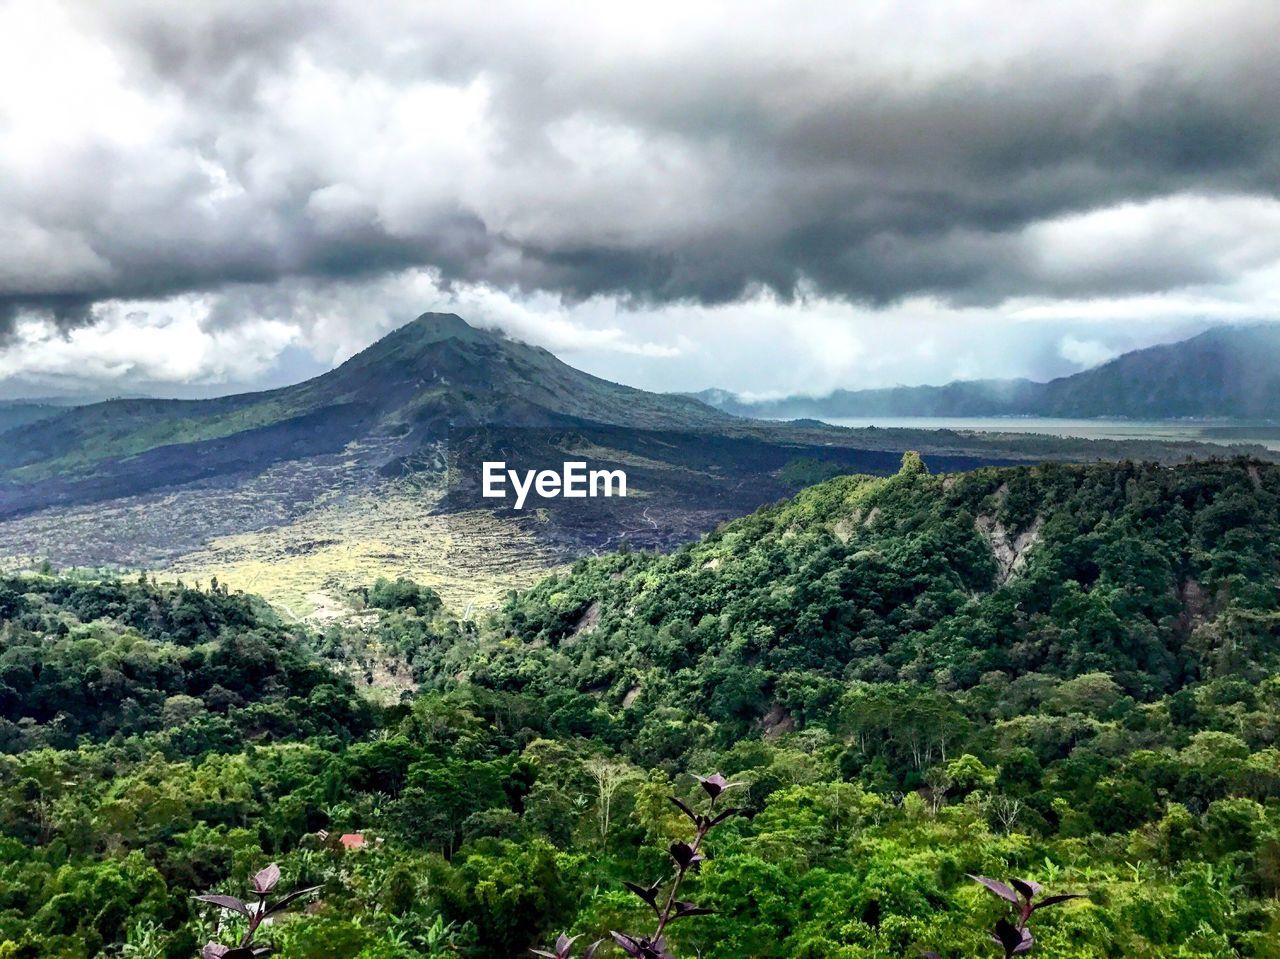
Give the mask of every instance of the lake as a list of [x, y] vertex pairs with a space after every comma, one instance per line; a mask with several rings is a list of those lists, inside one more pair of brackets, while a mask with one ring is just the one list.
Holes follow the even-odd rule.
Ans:
[[1280, 426], [1263, 424], [1242, 424], [1225, 421], [1156, 421], [1019, 417], [865, 417], [861, 418], [826, 418], [822, 421], [839, 426], [855, 428], [946, 429], [960, 431], [1000, 433], [1026, 433], [1099, 440], [1150, 440], [1195, 441], [1225, 445], [1249, 443], [1280, 451]]

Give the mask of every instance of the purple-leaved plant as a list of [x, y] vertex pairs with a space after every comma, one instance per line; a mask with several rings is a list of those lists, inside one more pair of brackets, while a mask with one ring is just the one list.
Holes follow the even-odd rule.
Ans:
[[971, 879], [977, 882], [994, 895], [1012, 904], [1016, 911], [1015, 922], [1003, 916], [994, 926], [992, 940], [1003, 949], [1006, 959], [1027, 953], [1034, 944], [1034, 938], [1028, 924], [1034, 913], [1041, 909], [1082, 897], [1076, 894], [1062, 894], [1038, 898], [1042, 886], [1032, 881], [1012, 878], [1008, 884], [984, 876], [970, 875]]
[[[690, 842], [674, 841], [668, 851], [675, 866], [671, 879], [657, 881], [647, 886], [626, 882], [625, 887], [649, 906], [656, 918], [656, 927], [652, 933], [645, 935], [610, 930], [610, 936], [619, 948], [634, 959], [675, 959], [667, 944], [667, 929], [674, 921], [688, 917], [711, 914], [711, 910], [678, 897], [685, 878], [704, 861], [703, 844], [710, 831], [735, 815], [745, 815], [744, 810], [732, 807], [717, 810], [718, 800], [726, 791], [743, 784], [728, 781], [719, 772], [706, 777], [695, 777], [708, 797], [706, 812], [698, 812], [676, 796], [668, 797], [692, 823], [694, 831]], [[560, 935], [552, 951], [534, 949], [534, 954], [547, 959], [571, 959], [571, 947], [576, 938]], [[580, 959], [591, 959], [602, 944], [602, 939], [590, 945]]]
[[282, 911], [300, 899], [318, 890], [319, 885], [294, 891], [272, 902], [268, 902], [268, 898], [280, 881], [281, 873], [278, 865], [273, 863], [256, 873], [252, 880], [251, 887], [256, 902], [251, 904], [233, 896], [217, 894], [202, 895], [194, 897], [198, 901], [209, 903], [234, 912], [246, 918], [248, 924], [246, 932], [238, 945], [228, 946], [214, 942], [207, 943], [201, 951], [201, 959], [253, 959], [271, 954], [271, 947], [255, 944], [253, 940], [260, 925], [266, 918]]
[[[532, 953], [545, 959], [570, 959], [572, 945], [580, 936], [570, 937], [562, 933], [558, 938], [552, 950], [530, 949]], [[589, 946], [582, 955], [582, 959], [592, 959], [603, 940], [598, 940]]]

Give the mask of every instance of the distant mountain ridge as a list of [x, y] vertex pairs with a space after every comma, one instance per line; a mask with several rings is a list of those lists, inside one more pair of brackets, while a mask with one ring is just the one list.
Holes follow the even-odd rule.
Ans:
[[62, 409], [52, 404], [39, 401], [8, 400], [0, 402], [0, 435], [8, 430], [57, 415]]
[[[769, 428], [767, 438], [741, 435], [759, 427], [688, 397], [654, 393], [607, 381], [569, 366], [544, 349], [469, 324], [455, 314], [428, 313], [395, 330], [329, 372], [286, 388], [199, 400], [138, 398], [113, 400], [62, 410], [8, 430], [0, 447], [0, 520], [55, 507], [73, 507], [195, 485], [233, 490], [273, 469], [287, 477], [318, 467], [326, 478], [298, 484], [282, 496], [292, 505], [342, 488], [369, 490], [386, 478], [443, 474], [450, 449], [496, 453], [495, 457], [564, 459], [566, 453], [591, 448], [596, 459], [611, 455], [629, 459], [636, 475], [648, 469], [650, 490], [660, 485], [683, 507], [705, 515], [739, 514], [792, 488], [772, 475], [815, 444], [795, 441], [780, 428]], [[844, 468], [885, 470], [897, 456], [848, 443], [838, 457]], [[945, 457], [952, 469], [1002, 460], [998, 457]], [[641, 516], [637, 529], [665, 533], [651, 517]]]
[[691, 399], [651, 393], [603, 380], [570, 367], [545, 350], [507, 338], [499, 332], [474, 328], [454, 314], [425, 314], [389, 334], [328, 373], [287, 388], [201, 400], [123, 399], [83, 406], [13, 429], [0, 452], [0, 480], [22, 481], [95, 475], [107, 464], [142, 459], [146, 468], [182, 472], [196, 452], [210, 470], [222, 464], [251, 466], [289, 455], [333, 450], [362, 437], [378, 435], [410, 445], [442, 438], [449, 428], [485, 424], [548, 426], [587, 422], [638, 428], [701, 428], [725, 423], [730, 417]]
[[1280, 420], [1280, 325], [1218, 326], [1187, 340], [1129, 352], [1095, 368], [1047, 382], [1004, 380], [959, 381], [939, 386], [909, 386], [864, 390], [838, 390], [819, 398], [796, 396], [764, 401], [747, 401], [721, 389], [706, 390], [693, 396], [734, 415], [776, 419], [843, 419], [864, 416], [913, 417], [1015, 416], [1082, 418]]

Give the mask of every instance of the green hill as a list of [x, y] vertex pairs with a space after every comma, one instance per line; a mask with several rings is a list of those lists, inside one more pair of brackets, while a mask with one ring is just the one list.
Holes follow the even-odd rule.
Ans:
[[474, 674], [501, 688], [534, 689], [567, 682], [616, 704], [630, 697], [644, 713], [678, 702], [742, 732], [774, 714], [813, 715], [850, 683], [914, 682], [956, 691], [1002, 685], [1032, 675], [1065, 680], [1101, 670], [1134, 697], [1146, 700], [1198, 680], [1229, 673], [1257, 680], [1280, 666], [1280, 468], [1244, 461], [1190, 464], [1173, 469], [1132, 464], [983, 469], [960, 475], [931, 476], [911, 457], [897, 477], [839, 477], [733, 523], [671, 555], [629, 554], [578, 563], [571, 574], [547, 580], [515, 601], [507, 615], [518, 646], [477, 652]]
[[345, 737], [369, 725], [368, 709], [357, 700], [350, 682], [340, 677], [310, 650], [304, 631], [287, 628], [273, 610], [258, 598], [217, 589], [216, 581], [209, 590], [141, 581], [123, 582], [36, 576], [0, 576], [0, 754], [47, 746], [74, 748], [78, 739], [100, 742], [111, 737], [182, 727], [182, 749], [201, 750], [229, 742], [333, 733]]

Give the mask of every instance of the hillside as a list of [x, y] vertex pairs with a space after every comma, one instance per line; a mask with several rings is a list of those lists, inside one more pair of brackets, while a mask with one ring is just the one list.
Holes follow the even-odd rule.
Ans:
[[[1172, 469], [1132, 464], [991, 469], [950, 476], [932, 476], [911, 456], [893, 478], [841, 477], [804, 491], [788, 502], [762, 509], [669, 556], [627, 555], [585, 562], [523, 595], [507, 612], [520, 647], [478, 653], [486, 684], [533, 690], [568, 679], [584, 690], [604, 691], [609, 702], [634, 701], [640, 713], [679, 701], [720, 723], [759, 724], [771, 710], [797, 718], [849, 682], [911, 681], [958, 691], [1035, 674], [1060, 680], [1104, 670], [1129, 694], [1143, 700], [1225, 672], [1261, 678], [1280, 665], [1280, 467], [1246, 462], [1190, 464]], [[546, 663], [546, 678], [529, 661]]]
[[230, 593], [215, 582], [208, 591], [181, 585], [0, 575], [0, 619], [5, 635], [0, 645], [0, 753], [13, 753], [44, 746], [73, 747], [80, 736], [95, 741], [183, 725], [188, 745], [200, 739], [208, 746], [228, 736], [251, 739], [360, 732], [371, 722], [368, 707], [356, 698], [353, 686], [314, 654], [301, 630], [287, 628], [268, 605], [255, 597]]
[[1049, 382], [1035, 401], [1035, 412], [1055, 416], [1096, 416], [1119, 415], [1137, 418], [1166, 418], [1189, 417], [1274, 420], [1280, 417], [1280, 323], [1246, 327], [1217, 327], [1181, 343], [1162, 345], [1125, 354], [1095, 369]]
[[[359, 623], [288, 629], [254, 600], [210, 589], [37, 576], [0, 579], [0, 843], [4, 851], [0, 948], [13, 957], [193, 956], [210, 936], [230, 937], [195, 893], [241, 894], [257, 869], [278, 861], [284, 890], [316, 885], [315, 905], [280, 917], [260, 938], [290, 959], [502, 959], [548, 945], [564, 930], [585, 942], [651, 922], [650, 910], [630, 892], [669, 872], [665, 850], [690, 827], [669, 796], [703, 810], [707, 793], [690, 774], [719, 770], [733, 782], [732, 806], [748, 810], [712, 832], [681, 893], [703, 910], [672, 926], [672, 953], [740, 959], [995, 955], [988, 930], [1006, 909], [966, 876], [1021, 877], [1082, 898], [1034, 914], [1035, 954], [1070, 959], [1273, 959], [1280, 922], [1280, 682], [1280, 467], [1251, 462], [995, 468], [938, 477], [909, 455], [893, 477], [840, 476], [734, 522], [668, 557], [631, 551], [579, 562], [479, 620], [460, 621], [433, 593], [407, 582], [365, 584]], [[382, 708], [360, 703], [341, 673], [392, 673], [402, 700]], [[356, 833], [368, 846], [349, 850], [336, 837]]]
[[737, 415], [771, 418], [811, 417], [837, 419], [867, 416], [904, 417], [1034, 416], [1084, 418], [1280, 420], [1280, 324], [1215, 327], [1191, 339], [1130, 352], [1093, 369], [1044, 383], [1021, 380], [960, 381], [941, 386], [909, 386], [864, 390], [837, 390], [821, 398], [794, 397], [758, 402], [745, 401], [723, 390], [705, 391], [695, 396], [711, 405]]

